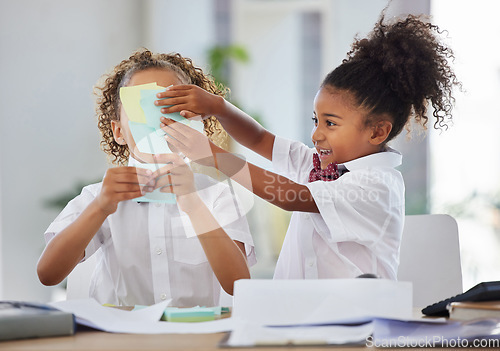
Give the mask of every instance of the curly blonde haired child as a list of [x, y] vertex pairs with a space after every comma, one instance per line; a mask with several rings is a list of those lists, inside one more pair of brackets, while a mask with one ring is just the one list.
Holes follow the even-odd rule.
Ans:
[[[143, 168], [144, 161], [152, 157], [136, 151], [127, 115], [119, 99], [120, 88], [154, 83], [165, 87], [190, 83], [214, 95], [223, 96], [225, 92], [189, 60], [178, 54], [155, 54], [142, 49], [117, 65], [98, 89], [101, 93], [97, 101], [98, 125], [103, 137], [101, 144], [104, 151], [113, 158], [112, 162], [118, 165], [107, 170], [102, 182], [84, 187], [81, 194], [69, 202], [45, 232], [47, 245], [38, 262], [37, 271], [40, 281], [46, 285], [54, 285], [62, 281], [79, 262], [97, 253], [97, 264], [90, 283], [89, 296], [101, 303], [120, 305], [148, 305], [171, 299], [171, 306], [184, 307], [200, 305], [211, 306], [218, 305], [221, 288], [232, 295], [234, 280], [250, 277], [248, 265], [255, 262], [253, 243], [246, 218], [237, 211], [238, 201], [228, 186], [203, 174], [195, 174], [180, 156], [173, 153], [152, 156], [159, 168], [155, 172]], [[204, 129], [208, 137], [219, 144], [225, 140], [225, 133], [215, 118], [209, 118], [205, 123]], [[144, 202], [143, 194], [156, 191], [176, 194], [176, 202]], [[160, 166], [157, 157], [168, 157], [169, 161]]]
[[[190, 58], [186, 58], [177, 53], [164, 54], [160, 53], [153, 53], [146, 48], [133, 53], [129, 58], [122, 61], [112, 71], [101, 78], [103, 82], [95, 87], [95, 92], [98, 96], [97, 103], [97, 109], [98, 127], [102, 136], [101, 147], [111, 158], [112, 163], [122, 165], [127, 163], [130, 152], [128, 145], [118, 144], [114, 138], [111, 121], [120, 121], [120, 106], [119, 91], [121, 87], [126, 86], [135, 72], [151, 68], [166, 68], [171, 71], [175, 72], [182, 84], [192, 84], [218, 96], [226, 97], [228, 89], [218, 84], [209, 76], [204, 73], [201, 68], [195, 66]], [[206, 135], [213, 143], [225, 149], [228, 145], [228, 136], [218, 120], [213, 116], [203, 120]]]

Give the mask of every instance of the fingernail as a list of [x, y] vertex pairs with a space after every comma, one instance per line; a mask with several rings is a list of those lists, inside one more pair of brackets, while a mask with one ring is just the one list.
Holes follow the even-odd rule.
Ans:
[[155, 101], [154, 102], [155, 105], [159, 105], [159, 101], [157, 100]]
[[174, 86], [172, 85], [171, 85], [167, 87], [166, 90], [170, 90], [170, 87]]
[[161, 93], [158, 93], [155, 95], [159, 98], [161, 98], [161, 96], [162, 98]]
[[162, 123], [160, 125], [161, 129], [162, 128], [166, 126], [166, 124]]
[[166, 108], [162, 108], [161, 111], [163, 113], [167, 113], [167, 109]]

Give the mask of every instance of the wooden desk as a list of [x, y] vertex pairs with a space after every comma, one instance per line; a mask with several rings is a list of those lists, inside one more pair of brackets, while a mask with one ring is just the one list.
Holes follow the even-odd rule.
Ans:
[[[133, 350], [141, 351], [156, 350], [168, 351], [213, 350], [222, 350], [217, 347], [220, 340], [224, 337], [225, 333], [208, 334], [157, 334], [153, 335], [135, 334], [114, 334], [91, 330], [78, 331], [74, 336], [19, 340], [14, 341], [0, 342], [0, 350], [10, 350], [14, 351], [23, 350], [28, 350], [32, 351], [39, 350], [53, 351], [62, 350], [103, 350], [124, 350], [128, 351]], [[297, 351], [302, 350], [321, 351], [325, 351], [325, 347], [313, 347], [309, 348], [301, 347], [279, 347], [275, 348], [259, 347], [256, 351], [264, 351], [290, 349]], [[335, 351], [347, 351], [368, 350], [371, 348], [355, 348], [351, 347], [345, 348], [335, 347]], [[418, 349], [421, 351], [425, 349]]]
[[[219, 342], [225, 337], [227, 333], [201, 334], [116, 334], [103, 332], [79, 326], [76, 334], [71, 336], [18, 340], [0, 342], [0, 350], [19, 351], [19, 350], [32, 351], [45, 350], [43, 351], [74, 350], [82, 351], [97, 350], [104, 351], [108, 350], [143, 351], [156, 350], [179, 351], [202, 350], [208, 351], [213, 350], [225, 350], [218, 347]], [[356, 351], [378, 349], [374, 347], [343, 347], [329, 346], [307, 347], [288, 347], [278, 346], [276, 347], [256, 347], [255, 351], [278, 351], [288, 349], [298, 351], [306, 350], [311, 351], [324, 351], [328, 348], [332, 348], [336, 351]], [[405, 348], [400, 350], [415, 350], [422, 351], [435, 349], [423, 348]], [[415, 309], [414, 313], [415, 317], [421, 316], [420, 309]], [[227, 350], [250, 350], [250, 348], [228, 348]], [[478, 350], [471, 348], [462, 348], [459, 350]], [[389, 348], [383, 348], [384, 351], [397, 350]], [[447, 348], [438, 348], [443, 351]]]

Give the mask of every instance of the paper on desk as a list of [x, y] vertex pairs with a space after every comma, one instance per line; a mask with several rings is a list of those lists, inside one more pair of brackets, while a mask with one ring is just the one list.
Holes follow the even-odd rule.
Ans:
[[424, 319], [407, 321], [386, 319], [377, 319], [373, 321], [374, 328], [373, 337], [370, 341], [371, 346], [382, 347], [458, 347], [473, 346], [472, 342], [466, 342], [475, 339], [500, 339], [500, 320], [496, 319], [486, 319], [463, 322], [450, 321], [443, 319], [437, 321]]
[[325, 326], [291, 327], [266, 327], [251, 323], [246, 322], [241, 322], [236, 325], [227, 342], [227, 346], [234, 347], [243, 347], [273, 345], [334, 345], [357, 344], [365, 344], [367, 339], [373, 333], [373, 327], [372, 323], [368, 323], [360, 325], [350, 326], [331, 325]]
[[146, 308], [134, 311], [126, 311], [110, 307], [106, 307], [101, 305], [93, 299], [82, 299], [78, 300], [68, 300], [51, 303], [52, 306], [60, 310], [75, 314], [78, 323], [84, 325], [107, 332], [139, 334], [157, 334], [180, 333], [214, 333], [232, 330], [234, 321], [230, 318], [199, 323], [186, 323], [164, 322], [159, 320], [170, 301], [170, 300], [165, 301]]
[[233, 317], [267, 326], [288, 325], [336, 324], [368, 322], [376, 317], [400, 319], [410, 319], [412, 315], [412, 285], [408, 282], [399, 282], [383, 279], [329, 279], [307, 280], [263, 280], [252, 279], [235, 281]]

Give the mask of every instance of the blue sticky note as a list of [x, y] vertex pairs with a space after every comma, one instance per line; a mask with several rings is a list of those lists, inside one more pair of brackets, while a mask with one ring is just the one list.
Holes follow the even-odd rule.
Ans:
[[164, 136], [166, 133], [162, 130], [158, 128], [154, 128], [150, 127], [146, 124], [129, 121], [129, 126], [134, 140], [137, 148], [140, 152], [150, 154], [158, 154], [169, 153], [173, 152], [169, 148]]
[[[140, 91], [141, 98], [140, 101], [140, 105], [145, 115], [148, 126], [154, 128], [159, 128], [161, 122], [160, 119], [162, 115], [161, 108], [170, 106], [172, 105], [164, 106], [158, 106], [154, 105], [154, 101], [159, 100], [156, 96], [157, 93], [164, 91], [164, 89], [152, 90], [147, 90], [145, 89]], [[165, 114], [165, 116], [178, 122], [186, 123], [188, 121], [178, 113], [168, 113], [170, 114]]]

